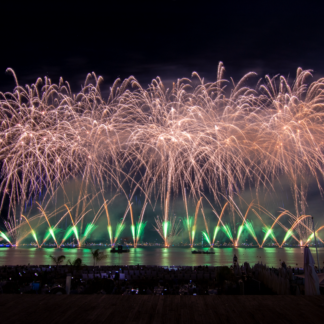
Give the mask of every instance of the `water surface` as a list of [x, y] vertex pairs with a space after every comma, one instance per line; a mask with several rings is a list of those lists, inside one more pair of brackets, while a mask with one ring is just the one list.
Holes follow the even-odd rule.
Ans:
[[[190, 248], [186, 247], [172, 247], [168, 248], [156, 247], [139, 247], [135, 249], [131, 248], [129, 253], [118, 254], [109, 252], [111, 248], [100, 248], [107, 253], [107, 258], [98, 263], [102, 265], [158, 265], [162, 266], [179, 265], [195, 266], [196, 265], [211, 265], [215, 266], [224, 265], [231, 265], [233, 261], [233, 255], [236, 254], [240, 264], [246, 261], [252, 264], [260, 262], [265, 263], [269, 266], [278, 267], [283, 260], [287, 265], [303, 267], [304, 249], [299, 247], [286, 247], [281, 249], [277, 248], [266, 247], [262, 249], [256, 248], [235, 248], [230, 247], [214, 249], [215, 255], [197, 254], [192, 254]], [[73, 261], [77, 258], [81, 258], [86, 265], [93, 265], [93, 260], [90, 248], [64, 248], [60, 249], [52, 248], [44, 248], [40, 249], [19, 247], [20, 248], [0, 248], [0, 265], [28, 265], [26, 264], [37, 265], [52, 264], [50, 255], [56, 256], [65, 255], [67, 260]], [[320, 266], [324, 267], [324, 248], [318, 248]], [[312, 254], [317, 265], [316, 251], [315, 248], [311, 248]]]

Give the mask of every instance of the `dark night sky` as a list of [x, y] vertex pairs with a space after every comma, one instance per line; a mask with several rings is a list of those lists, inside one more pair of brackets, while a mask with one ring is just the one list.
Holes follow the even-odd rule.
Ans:
[[215, 79], [218, 62], [223, 61], [226, 68], [226, 77], [232, 76], [236, 79], [251, 70], [255, 71], [261, 76], [268, 74], [273, 75], [279, 73], [293, 78], [298, 66], [308, 69], [313, 69], [316, 77], [324, 74], [322, 55], [324, 47], [322, 10], [308, 1], [290, 3], [286, 2], [260, 1], [247, 5], [243, 2], [239, 4], [229, 1], [221, 5], [211, 1], [165, 1], [154, 4], [140, 1], [120, 2], [100, 7], [90, 1], [85, 5], [80, 4], [70, 5], [57, 2], [44, 2], [39, 6], [21, 5], [14, 2], [10, 5], [2, 6], [1, 24], [2, 38], [0, 69], [0, 91], [11, 90], [14, 85], [12, 77], [4, 72], [8, 66], [16, 71], [21, 84], [34, 82], [37, 77], [47, 75], [56, 83], [60, 75], [70, 82], [74, 91], [78, 91], [88, 72], [94, 71], [103, 76], [107, 87], [118, 77], [123, 78], [133, 74], [145, 87], [157, 74], [165, 80], [172, 80], [182, 77], [190, 77], [192, 71], [196, 71], [208, 80]]

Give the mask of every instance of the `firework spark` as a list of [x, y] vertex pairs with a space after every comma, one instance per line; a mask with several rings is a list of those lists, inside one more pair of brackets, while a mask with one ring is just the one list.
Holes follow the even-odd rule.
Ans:
[[[0, 188], [2, 195], [0, 210], [9, 201], [8, 217], [5, 224], [10, 235], [17, 238], [22, 218], [23, 206], [44, 192], [53, 193], [68, 180], [81, 175], [84, 188], [91, 182], [102, 188], [108, 183], [123, 191], [123, 184], [140, 189], [150, 204], [152, 194], [155, 200], [161, 199], [163, 210], [163, 232], [165, 244], [169, 244], [167, 239], [171, 224], [169, 212], [171, 197], [179, 192], [184, 196], [187, 189], [195, 201], [199, 201], [204, 187], [212, 194], [216, 202], [222, 194], [232, 200], [235, 193], [252, 183], [258, 191], [261, 186], [270, 187], [284, 175], [289, 180], [294, 197], [296, 216], [305, 215], [307, 187], [310, 181], [316, 181], [322, 194], [321, 180], [324, 174], [324, 126], [324, 78], [307, 84], [312, 72], [298, 68], [295, 82], [291, 84], [282, 76], [271, 78], [267, 76], [252, 88], [247, 85], [256, 73], [248, 73], [236, 84], [224, 79], [224, 66], [220, 62], [216, 81], [207, 83], [194, 71], [192, 79], [178, 79], [170, 89], [166, 89], [160, 78], [155, 78], [145, 90], [134, 77], [115, 81], [106, 100], [102, 97], [100, 86], [103, 80], [94, 73], [88, 75], [80, 93], [72, 94], [69, 84], [61, 78], [56, 85], [49, 78], [39, 79], [32, 85], [20, 86], [13, 70], [8, 69], [14, 76], [16, 87], [12, 93], [0, 93], [0, 159], [2, 164]], [[295, 225], [300, 237], [308, 233], [308, 218], [304, 217]], [[189, 238], [193, 243], [197, 218], [196, 214]], [[233, 213], [232, 226], [235, 235], [237, 213]], [[135, 224], [132, 217], [134, 246], [137, 239]], [[242, 224], [252, 231], [251, 224], [243, 217]], [[47, 218], [51, 236], [57, 244], [55, 234]], [[113, 243], [110, 226], [108, 217], [108, 231]], [[74, 228], [75, 236], [79, 235], [75, 224]], [[77, 212], [78, 218], [85, 213], [83, 208], [82, 213]]]

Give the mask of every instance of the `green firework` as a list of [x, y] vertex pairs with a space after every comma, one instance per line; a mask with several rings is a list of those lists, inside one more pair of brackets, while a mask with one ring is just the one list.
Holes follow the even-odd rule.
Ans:
[[220, 229], [220, 227], [218, 226], [216, 226], [214, 231], [213, 242], [214, 243], [216, 239], [218, 232]]
[[238, 229], [237, 239], [237, 243], [238, 242], [243, 231], [244, 227], [243, 225], [240, 225]]
[[224, 224], [222, 228], [223, 231], [232, 242], [233, 240], [233, 238], [230, 226], [228, 224]]
[[[59, 231], [58, 229], [54, 229], [50, 227], [45, 234], [44, 240], [43, 243], [44, 243], [50, 238], [48, 237], [52, 237], [55, 243], [56, 241], [55, 232]], [[73, 231], [72, 227], [71, 226], [71, 231]]]
[[83, 235], [83, 239], [85, 239], [89, 234], [90, 236], [90, 233], [98, 226], [96, 226], [93, 224], [88, 224], [86, 227], [86, 228]]
[[290, 228], [286, 233], [285, 237], [284, 238], [283, 243], [287, 241], [285, 240], [287, 240], [292, 236], [293, 232]]
[[141, 238], [144, 232], [144, 229], [146, 225], [146, 221], [145, 223], [141, 222], [142, 223], [137, 223], [136, 226], [136, 232], [137, 238], [137, 242], [139, 242], [140, 238]]
[[36, 231], [32, 230], [32, 234], [36, 242], [38, 243], [37, 237], [35, 232]]
[[115, 234], [115, 240], [116, 242], [119, 238], [121, 234], [125, 227], [125, 224], [122, 222], [121, 222], [117, 224]]
[[131, 225], [131, 230], [133, 238], [134, 243], [135, 242], [136, 236], [135, 231], [136, 233], [135, 229], [135, 225]]
[[183, 225], [186, 229], [187, 228], [189, 234], [190, 236], [190, 232], [192, 235], [192, 230], [194, 218], [192, 217], [188, 217], [188, 218], [183, 220]]
[[188, 231], [190, 231], [192, 227], [194, 219], [193, 217], [189, 216], [188, 218], [183, 220], [184, 226], [187, 227]]
[[[63, 240], [64, 241], [71, 237], [73, 233], [73, 228], [74, 227], [70, 226], [65, 233]], [[50, 235], [50, 234], [49, 232], [46, 238], [45, 236], [45, 240], [47, 240]]]
[[192, 244], [194, 242], [195, 234], [195, 226], [192, 231]]
[[307, 242], [311, 241], [314, 237], [314, 233], [312, 233], [308, 238], [306, 242]]
[[253, 223], [252, 221], [247, 220], [246, 219], [245, 226], [250, 234], [251, 234], [253, 238], [256, 238], [255, 229], [254, 231]]
[[73, 228], [73, 231], [77, 240], [79, 241], [79, 237], [78, 233], [77, 228], [76, 226], [71, 227]]
[[269, 236], [274, 240], [275, 240], [274, 234], [273, 233], [273, 229], [267, 227], [263, 227], [262, 230], [265, 234], [263, 241], [264, 242], [266, 241]]
[[204, 237], [208, 244], [211, 245], [210, 239], [208, 235], [205, 231], [202, 231]]
[[112, 227], [111, 226], [107, 226], [107, 229], [109, 237], [111, 241], [112, 242], [113, 242]]
[[9, 239], [6, 235], [6, 234], [1, 231], [0, 232], [0, 236], [5, 240], [11, 244], [11, 243]]
[[169, 222], [165, 222], [165, 220], [162, 225], [163, 229], [163, 232], [164, 238], [167, 238], [169, 227]]

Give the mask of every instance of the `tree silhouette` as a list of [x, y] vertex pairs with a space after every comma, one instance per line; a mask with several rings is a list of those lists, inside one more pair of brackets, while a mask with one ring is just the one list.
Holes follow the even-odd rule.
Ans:
[[56, 257], [55, 257], [51, 255], [50, 256], [50, 257], [52, 260], [56, 265], [57, 266], [62, 263], [65, 259], [66, 257], [63, 255]]
[[86, 265], [82, 263], [82, 259], [80, 258], [78, 258], [72, 262], [69, 260], [68, 260], [67, 264], [71, 266], [76, 269], [79, 269]]
[[94, 263], [93, 265], [95, 266], [97, 262], [99, 262], [101, 260], [106, 258], [108, 256], [103, 252], [99, 251], [99, 249], [95, 249], [97, 250], [91, 250], [92, 255]]

